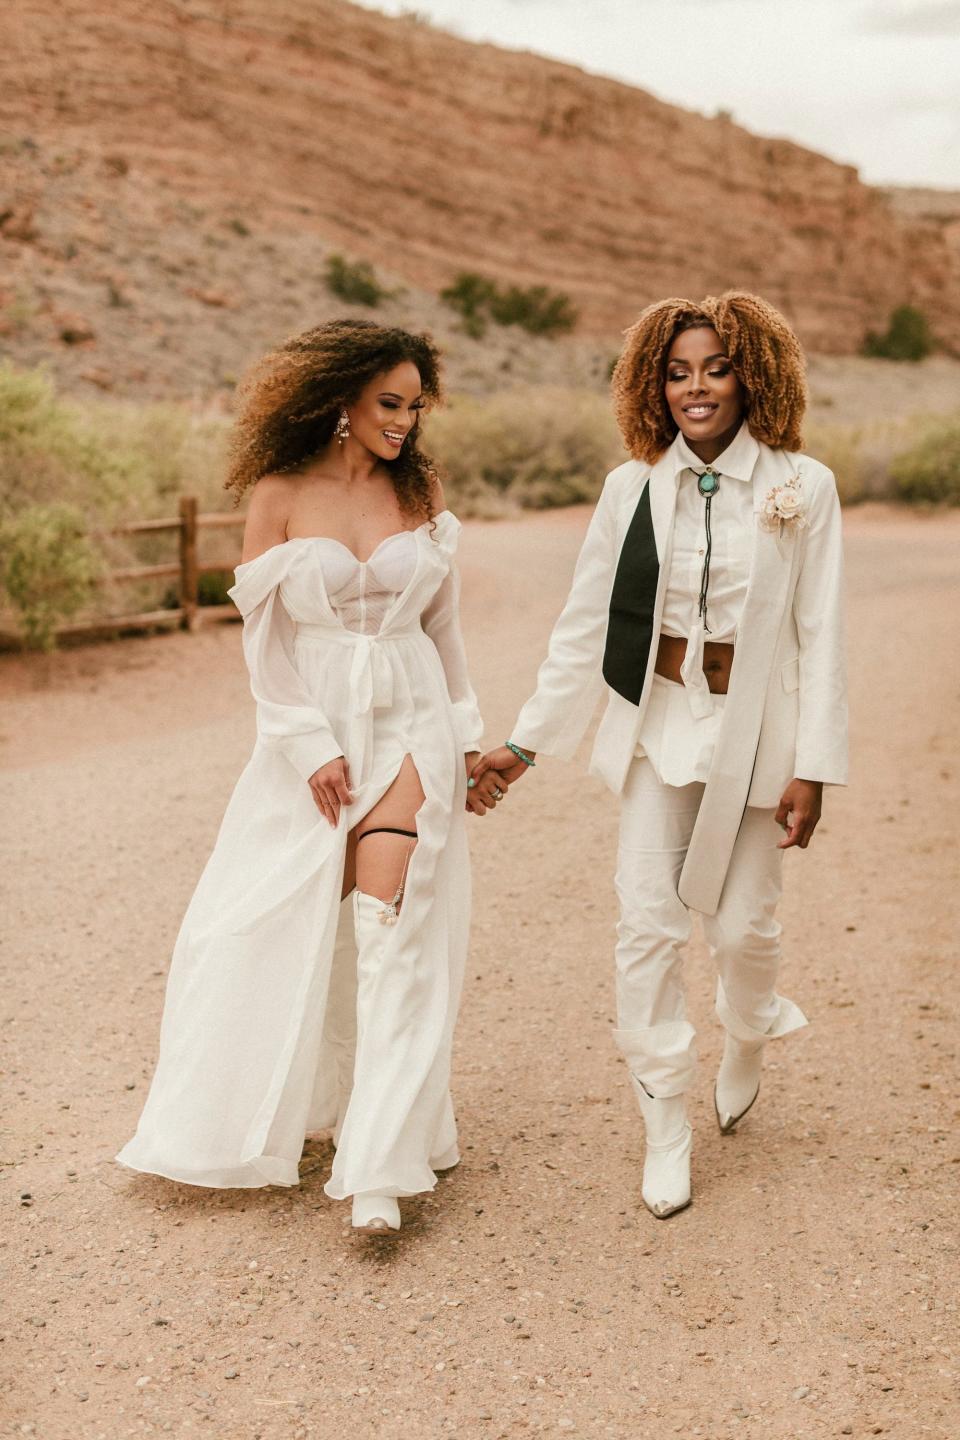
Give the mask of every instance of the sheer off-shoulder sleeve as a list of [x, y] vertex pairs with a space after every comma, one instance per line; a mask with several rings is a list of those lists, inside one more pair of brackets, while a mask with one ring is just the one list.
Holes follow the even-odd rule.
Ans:
[[423, 612], [421, 618], [422, 627], [434, 643], [441, 661], [454, 714], [454, 724], [459, 744], [465, 753], [480, 750], [483, 733], [483, 725], [476, 696], [470, 682], [459, 616], [460, 579], [451, 541], [455, 540], [455, 532], [448, 543], [449, 567], [437, 591]]
[[329, 761], [344, 754], [343, 748], [333, 733], [325, 713], [310, 696], [295, 666], [293, 647], [296, 626], [283, 605], [278, 586], [289, 563], [280, 545], [236, 569], [237, 582], [229, 592], [244, 619], [243, 648], [257, 710], [257, 727], [261, 742], [282, 752], [305, 781]]

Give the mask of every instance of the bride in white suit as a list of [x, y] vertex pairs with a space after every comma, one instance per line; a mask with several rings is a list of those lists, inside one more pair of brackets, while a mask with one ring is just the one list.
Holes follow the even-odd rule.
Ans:
[[250, 379], [235, 432], [231, 484], [239, 495], [254, 484], [233, 597], [244, 618], [244, 649], [257, 706], [258, 743], [236, 789], [178, 937], [166, 995], [157, 1067], [136, 1134], [117, 1157], [127, 1166], [200, 1186], [295, 1185], [305, 1132], [332, 1126], [337, 1150], [326, 1192], [335, 1199], [353, 1198], [353, 1229], [390, 1237], [401, 1226], [398, 1198], [433, 1188], [436, 1171], [458, 1163], [457, 1135], [449, 1092], [450, 1052], [467, 946], [470, 896], [464, 813], [491, 810], [507, 788], [493, 772], [468, 790], [466, 776], [478, 758], [482, 725], [467, 672], [458, 619], [457, 520], [445, 507], [436, 477], [418, 446], [419, 415], [441, 391], [437, 352], [427, 338], [361, 321], [338, 321], [296, 337], [266, 357]]
[[491, 769], [513, 781], [542, 753], [571, 758], [602, 695], [607, 699], [589, 767], [622, 799], [616, 886], [621, 907], [616, 949], [617, 1043], [626, 1060], [647, 1130], [642, 1199], [659, 1219], [689, 1205], [691, 1137], [684, 1098], [694, 1079], [695, 1035], [685, 1011], [680, 954], [699, 911], [718, 972], [716, 1010], [727, 1035], [714, 1095], [720, 1131], [730, 1134], [758, 1097], [765, 1044], [807, 1023], [799, 1007], [777, 993], [782, 852], [808, 844], [820, 817], [823, 785], [847, 783], [847, 736], [840, 508], [832, 472], [801, 452], [801, 424], [806, 402], [805, 366], [799, 343], [784, 318], [756, 295], [730, 293], [698, 302], [672, 299], [650, 306], [629, 331], [612, 382], [618, 419], [632, 459], [608, 475], [531, 700], [523, 706], [507, 744], [488, 754], [472, 772], [479, 783]]

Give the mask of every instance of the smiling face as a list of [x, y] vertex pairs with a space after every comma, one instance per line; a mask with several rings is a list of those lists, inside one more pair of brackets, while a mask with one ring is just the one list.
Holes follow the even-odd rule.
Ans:
[[383, 461], [395, 460], [401, 452], [406, 439], [417, 423], [420, 413], [424, 406], [421, 377], [417, 368], [411, 361], [405, 361], [377, 376], [365, 386], [356, 400], [347, 406], [352, 438]]
[[668, 353], [664, 386], [665, 398], [673, 420], [695, 454], [707, 463], [717, 459], [732, 441], [741, 425], [744, 409], [744, 392], [715, 330], [706, 324], [677, 333]]

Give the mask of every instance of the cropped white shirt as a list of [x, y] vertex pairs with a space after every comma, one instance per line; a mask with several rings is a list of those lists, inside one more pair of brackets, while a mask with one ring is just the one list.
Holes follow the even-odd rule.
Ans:
[[637, 753], [648, 756], [661, 782], [678, 786], [707, 779], [726, 696], [711, 693], [702, 667], [705, 640], [734, 644], [747, 588], [755, 526], [752, 479], [760, 448], [744, 422], [731, 444], [709, 468], [719, 476], [719, 487], [711, 503], [712, 550], [705, 622], [697, 613], [706, 546], [705, 501], [698, 489], [698, 476], [707, 468], [678, 433], [671, 448], [678, 485], [670, 569], [665, 594], [661, 633], [687, 641], [681, 685], [656, 675], [641, 729]]
[[671, 565], [665, 596], [661, 633], [686, 639], [698, 628], [698, 600], [706, 546], [705, 515], [706, 503], [698, 489], [698, 475], [710, 467], [720, 478], [719, 488], [711, 503], [712, 556], [710, 565], [706, 638], [718, 642], [734, 642], [748, 582], [754, 526], [752, 476], [760, 449], [745, 423], [723, 454], [709, 467], [692, 452], [680, 434], [671, 446], [678, 482]]

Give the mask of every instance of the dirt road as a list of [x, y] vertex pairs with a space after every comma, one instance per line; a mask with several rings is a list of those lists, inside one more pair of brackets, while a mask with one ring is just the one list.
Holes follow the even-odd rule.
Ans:
[[[2, 1434], [80, 1440], [174, 1433], [240, 1440], [560, 1434], [635, 1440], [867, 1436], [953, 1440], [960, 1431], [957, 1348], [958, 1204], [956, 938], [958, 926], [958, 515], [924, 518], [866, 510], [848, 516], [855, 784], [830, 799], [812, 850], [788, 856], [785, 988], [814, 1022], [771, 1054], [761, 1100], [736, 1138], [718, 1136], [709, 1103], [720, 1038], [711, 1013], [712, 978], [698, 943], [687, 970], [703, 1056], [695, 1093], [694, 1207], [662, 1224], [640, 1206], [641, 1132], [611, 1032], [614, 801], [578, 767], [546, 761], [516, 787], [497, 816], [474, 824], [475, 929], [454, 1077], [465, 1159], [430, 1198], [406, 1203], [404, 1232], [393, 1249], [365, 1246], [345, 1235], [346, 1209], [322, 1195], [330, 1143], [309, 1142], [299, 1189], [212, 1194], [122, 1172], [111, 1157], [133, 1128], [153, 1065], [166, 965], [177, 925], [250, 742], [253, 721], [235, 628], [97, 647], [41, 662], [2, 661], [2, 808], [4, 1020]], [[586, 515], [568, 512], [465, 529], [465, 628], [491, 743], [501, 739], [528, 687], [565, 587]]]

